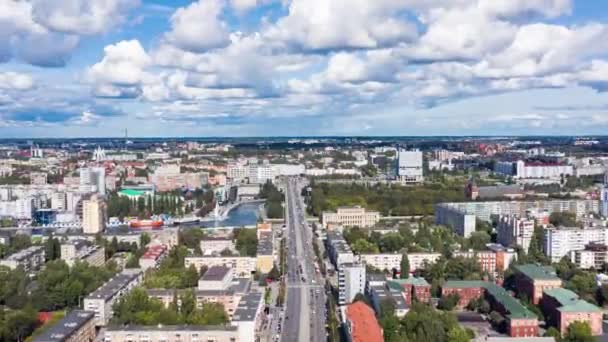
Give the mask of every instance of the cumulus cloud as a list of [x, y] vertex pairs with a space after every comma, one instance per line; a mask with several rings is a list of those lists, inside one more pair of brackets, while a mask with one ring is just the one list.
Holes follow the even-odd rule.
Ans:
[[13, 72], [0, 72], [0, 89], [21, 90], [29, 90], [34, 88], [34, 81], [31, 75]]
[[220, 15], [224, 7], [224, 1], [220, 0], [199, 0], [186, 7], [180, 8], [171, 16], [171, 31], [166, 34], [165, 38], [174, 45], [188, 51], [201, 52], [211, 49], [226, 46], [229, 42], [229, 30], [226, 23], [220, 19]]

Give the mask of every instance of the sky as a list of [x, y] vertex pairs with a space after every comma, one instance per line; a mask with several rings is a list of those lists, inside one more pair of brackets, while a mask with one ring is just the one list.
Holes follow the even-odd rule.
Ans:
[[191, 136], [470, 135], [595, 135], [608, 133], [608, 2], [599, 0], [147, 0], [0, 0], [0, 138], [89, 137], [123, 136], [127, 130], [130, 137]]

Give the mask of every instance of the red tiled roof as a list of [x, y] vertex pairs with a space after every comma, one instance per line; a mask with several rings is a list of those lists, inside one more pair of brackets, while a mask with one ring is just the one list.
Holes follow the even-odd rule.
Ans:
[[346, 313], [347, 318], [351, 323], [351, 334], [353, 342], [384, 342], [382, 330], [374, 314], [374, 311], [369, 306], [362, 302], [359, 301], [347, 306]]

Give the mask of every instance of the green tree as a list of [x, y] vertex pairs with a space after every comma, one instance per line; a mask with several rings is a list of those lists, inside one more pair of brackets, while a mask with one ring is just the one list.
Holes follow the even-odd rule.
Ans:
[[147, 233], [142, 233], [140, 236], [140, 247], [142, 248], [148, 245], [151, 241], [150, 235]]
[[569, 342], [591, 342], [598, 340], [594, 337], [593, 337], [591, 328], [588, 322], [576, 321], [570, 324], [567, 329], [564, 337], [562, 341]]
[[357, 239], [351, 246], [352, 251], [356, 254], [371, 253], [378, 253], [379, 251], [378, 247], [372, 243], [364, 239]]
[[442, 296], [439, 301], [437, 306], [440, 310], [449, 311], [453, 310], [458, 304], [460, 300], [460, 296], [456, 293], [445, 296]]
[[546, 337], [552, 337], [557, 341], [555, 342], [560, 342], [562, 337], [560, 331], [558, 330], [554, 327], [549, 327], [546, 331], [543, 336]]
[[472, 339], [471, 338], [465, 329], [458, 327], [452, 327], [448, 332], [447, 336], [447, 340], [450, 342], [468, 342]]
[[409, 271], [410, 267], [409, 258], [406, 252], [404, 252], [401, 259], [400, 266], [400, 278], [403, 279], [407, 279], [409, 276]]

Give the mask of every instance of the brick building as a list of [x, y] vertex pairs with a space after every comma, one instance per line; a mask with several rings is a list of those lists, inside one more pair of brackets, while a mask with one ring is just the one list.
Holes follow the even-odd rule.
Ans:
[[563, 335], [566, 332], [568, 327], [572, 322], [577, 321], [587, 322], [591, 328], [593, 335], [602, 335], [603, 331], [602, 326], [602, 311], [596, 306], [579, 298], [577, 294], [569, 290], [563, 288], [545, 289], [540, 303], [548, 325], [556, 327]]
[[515, 266], [516, 271], [515, 275], [516, 287], [518, 290], [526, 294], [533, 304], [537, 305], [542, 297], [544, 290], [558, 288], [562, 287], [562, 282], [560, 278], [558, 278], [553, 268], [549, 266], [545, 267], [534, 264], [527, 264]]
[[426, 303], [430, 302], [431, 296], [431, 285], [423, 278], [413, 277], [405, 279], [396, 279], [392, 281], [400, 285], [403, 289], [403, 293], [405, 301], [407, 305], [411, 305], [413, 297], [415, 297], [417, 301]]

